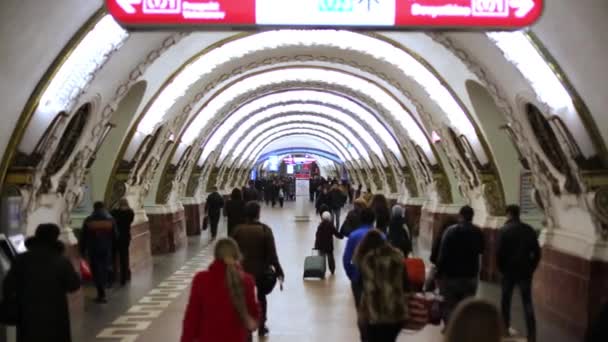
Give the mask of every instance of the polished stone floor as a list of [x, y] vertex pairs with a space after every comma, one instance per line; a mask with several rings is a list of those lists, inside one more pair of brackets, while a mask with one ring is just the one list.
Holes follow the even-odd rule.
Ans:
[[[345, 241], [336, 240], [337, 273], [323, 280], [302, 280], [302, 267], [304, 258], [311, 253], [318, 218], [311, 213], [311, 221], [307, 223], [296, 223], [294, 219], [296, 204], [287, 202], [285, 208], [263, 208], [262, 220], [273, 228], [281, 262], [287, 274], [283, 292], [276, 289], [269, 297], [269, 321], [270, 335], [264, 340], [273, 342], [292, 341], [357, 341], [356, 316], [349, 284], [340, 262]], [[84, 317], [74, 317], [74, 341], [81, 342], [97, 341], [150, 342], [179, 341], [183, 313], [188, 297], [188, 284], [195, 272], [207, 266], [212, 256], [207, 232], [200, 238], [191, 238], [186, 248], [174, 254], [155, 257], [152, 268], [138, 273], [129, 286], [112, 290], [109, 295], [110, 303], [105, 305], [92, 304], [93, 292], [90, 288], [86, 290], [86, 305]], [[420, 332], [403, 332], [398, 341], [413, 341], [438, 342], [442, 340], [439, 328], [430, 326]], [[539, 325], [539, 341], [567, 342], [574, 341], [562, 334], [558, 328], [541, 321]], [[483, 284], [479, 295], [498, 304], [499, 290], [495, 285]], [[514, 298], [514, 327], [521, 332], [524, 328], [521, 316], [522, 310], [518, 298]], [[420, 255], [424, 257], [426, 253], [421, 250]]]

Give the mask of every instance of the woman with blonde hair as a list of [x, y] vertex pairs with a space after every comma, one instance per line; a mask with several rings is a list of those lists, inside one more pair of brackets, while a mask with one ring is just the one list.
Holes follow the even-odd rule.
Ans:
[[224, 238], [215, 243], [215, 259], [206, 271], [199, 272], [194, 278], [190, 297], [183, 323], [182, 342], [216, 341], [233, 342], [244, 342], [248, 340], [251, 332], [257, 329], [260, 312], [255, 298], [255, 281], [250, 275], [242, 271], [240, 264], [241, 256], [237, 243], [232, 238]]
[[503, 335], [503, 328], [501, 316], [496, 306], [486, 301], [478, 299], [472, 298], [464, 301], [456, 308], [449, 322], [445, 336], [444, 342], [500, 342]]

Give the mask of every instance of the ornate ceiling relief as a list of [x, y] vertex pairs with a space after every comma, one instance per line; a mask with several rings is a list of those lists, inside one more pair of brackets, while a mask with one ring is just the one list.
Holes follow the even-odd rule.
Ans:
[[[519, 105], [517, 109], [510, 104], [504, 88], [497, 82], [489, 71], [463, 48], [459, 46], [447, 35], [439, 33], [431, 33], [431, 37], [451, 51], [480, 79], [494, 100], [498, 108], [503, 112], [509, 123], [506, 129], [520, 156], [523, 166], [531, 171], [536, 190], [536, 200], [545, 211], [547, 228], [560, 227], [557, 222], [553, 196], [560, 196], [563, 190], [575, 195], [581, 207], [586, 209], [594, 215], [598, 233], [605, 238], [608, 234], [606, 217], [603, 213], [605, 207], [597, 207], [602, 201], [604, 188], [600, 187], [596, 188], [594, 193], [586, 193], [592, 189], [586, 188], [584, 178], [578, 165], [574, 162], [578, 156], [571, 147], [573, 141], [568, 141], [562, 133], [557, 146], [545, 144], [545, 148], [550, 148], [549, 155], [562, 154], [566, 158], [558, 157], [565, 161], [565, 165], [560, 165], [560, 168], [568, 167], [571, 171], [565, 172], [570, 174], [570, 180], [566, 181], [564, 176], [556, 176], [549, 165], [545, 161], [548, 155], [533, 148], [534, 144], [528, 137], [535, 136], [540, 132], [527, 129], [526, 106], [532, 101], [519, 97], [516, 100]], [[550, 112], [549, 107], [545, 104], [536, 105], [542, 111]], [[548, 136], [545, 134], [539, 138], [543, 141]], [[580, 191], [584, 195], [576, 195]], [[565, 179], [561, 183], [559, 178]]]

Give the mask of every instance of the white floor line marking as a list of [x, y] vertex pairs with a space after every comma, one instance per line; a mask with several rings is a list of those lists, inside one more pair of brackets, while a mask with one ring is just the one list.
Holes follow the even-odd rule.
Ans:
[[113, 339], [122, 342], [135, 342], [141, 333], [148, 329], [154, 320], [161, 316], [165, 309], [169, 307], [174, 300], [184, 293], [190, 286], [192, 280], [196, 273], [206, 268], [211, 262], [212, 258], [208, 253], [208, 249], [213, 247], [213, 245], [208, 245], [194, 257], [187, 262], [170, 276], [160, 283], [156, 288], [151, 290], [125, 313], [113, 321], [111, 325], [101, 331], [96, 337], [100, 339]]

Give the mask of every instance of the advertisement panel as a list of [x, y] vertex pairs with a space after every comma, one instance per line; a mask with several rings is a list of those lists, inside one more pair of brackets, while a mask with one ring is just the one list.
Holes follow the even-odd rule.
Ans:
[[512, 29], [525, 27], [534, 23], [542, 15], [543, 0], [106, 0], [107, 8], [117, 21], [127, 27], [154, 29], [185, 26], [190, 27], [197, 26], [202, 29], [234, 27], [241, 29], [250, 29], [274, 27], [303, 27], [377, 29], [471, 28]]

